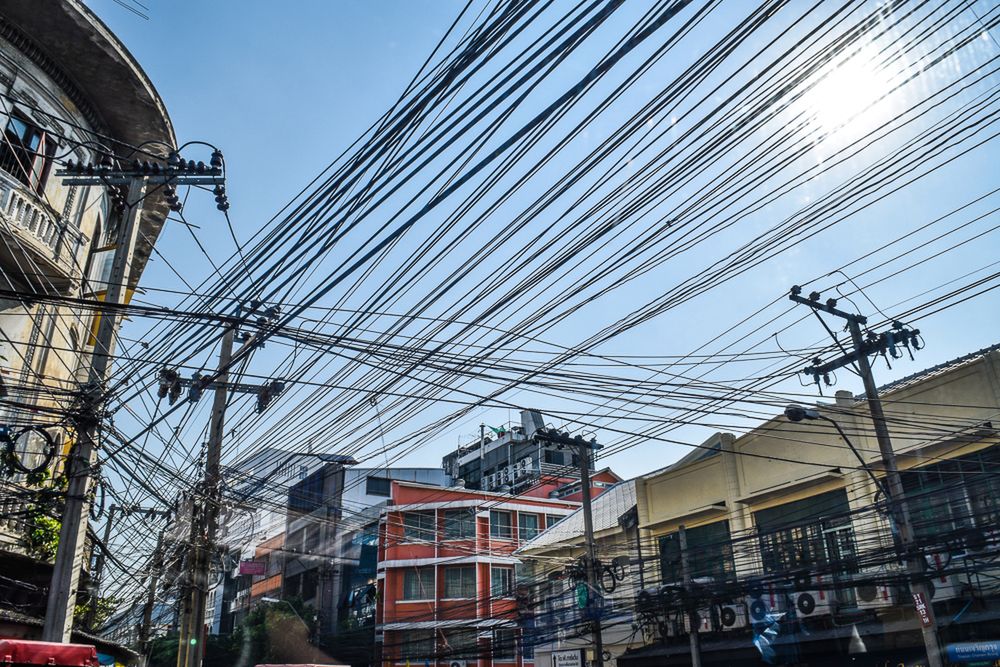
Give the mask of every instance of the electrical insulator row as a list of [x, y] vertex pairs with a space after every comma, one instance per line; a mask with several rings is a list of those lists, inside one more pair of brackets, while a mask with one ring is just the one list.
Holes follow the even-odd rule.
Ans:
[[215, 151], [208, 165], [202, 161], [186, 160], [175, 153], [170, 155], [166, 164], [148, 160], [134, 160], [116, 170], [109, 159], [103, 159], [98, 164], [67, 160], [65, 170], [70, 173], [79, 175], [96, 176], [106, 173], [122, 171], [138, 174], [171, 176], [172, 175], [197, 175], [216, 176], [222, 174], [222, 152]]
[[263, 386], [258, 394], [257, 403], [257, 413], [259, 414], [264, 412], [274, 398], [281, 394], [284, 391], [285, 385], [282, 381], [273, 381], [268, 384]]

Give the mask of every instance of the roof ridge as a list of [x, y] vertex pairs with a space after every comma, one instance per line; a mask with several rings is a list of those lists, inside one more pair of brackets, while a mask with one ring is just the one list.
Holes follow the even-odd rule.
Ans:
[[[976, 359], [984, 357], [992, 352], [1000, 350], [1000, 342], [981, 349], [927, 368], [878, 387], [879, 394], [901, 388], [929, 375], [947, 369], [960, 367]], [[855, 400], [861, 401], [866, 399], [866, 393], [854, 395]]]

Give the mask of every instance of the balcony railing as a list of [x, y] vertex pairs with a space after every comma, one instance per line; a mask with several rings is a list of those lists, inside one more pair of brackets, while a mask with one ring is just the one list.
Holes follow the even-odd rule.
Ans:
[[4, 219], [0, 231], [16, 234], [18, 243], [14, 248], [24, 251], [30, 251], [36, 258], [44, 261], [55, 273], [43, 266], [22, 265], [22, 269], [34, 273], [39, 269], [54, 283], [63, 283], [80, 273], [75, 261], [86, 238], [79, 230], [60, 219], [32, 193], [24, 189], [21, 184], [13, 180], [6, 174], [0, 172], [0, 214]]

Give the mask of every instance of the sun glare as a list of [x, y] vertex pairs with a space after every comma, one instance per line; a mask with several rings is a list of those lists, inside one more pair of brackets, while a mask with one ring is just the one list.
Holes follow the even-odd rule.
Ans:
[[875, 65], [877, 61], [863, 49], [847, 59], [834, 63], [831, 68], [818, 75], [816, 85], [803, 96], [802, 101], [807, 107], [806, 112], [812, 116], [825, 133], [836, 133], [861, 134], [870, 130], [886, 118], [889, 110], [888, 98], [880, 99], [891, 89], [889, 77], [886, 72]]

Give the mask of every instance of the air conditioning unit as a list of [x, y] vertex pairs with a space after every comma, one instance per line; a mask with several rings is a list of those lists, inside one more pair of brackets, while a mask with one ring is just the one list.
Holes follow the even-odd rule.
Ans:
[[958, 598], [962, 596], [962, 583], [959, 577], [954, 574], [948, 574], [944, 575], [936, 575], [930, 578], [928, 582], [930, 591], [931, 601], [938, 602]]
[[652, 643], [674, 637], [679, 635], [676, 625], [673, 619], [657, 617], [648, 621], [642, 625], [643, 637], [646, 643]]
[[891, 606], [894, 604], [893, 588], [884, 584], [872, 583], [863, 583], [855, 587], [856, 604], [859, 609], [873, 609]]
[[692, 620], [697, 625], [696, 633], [713, 632], [712, 613], [710, 608], [697, 608], [693, 614], [694, 618], [687, 614], [684, 615], [684, 627], [686, 632], [691, 632]]
[[830, 597], [827, 591], [821, 589], [812, 591], [803, 591], [793, 592], [789, 594], [789, 599], [798, 617], [814, 617], [826, 615], [830, 615], [833, 611]]
[[719, 606], [719, 620], [722, 631], [734, 630], [744, 628], [748, 625], [747, 620], [747, 609], [744, 604], [739, 603], [735, 604], [724, 604]]
[[752, 595], [747, 597], [747, 607], [751, 623], [761, 623], [765, 621], [768, 614], [780, 613], [783, 609], [782, 598], [781, 594], [772, 588], [767, 587], [760, 594]]
[[931, 600], [935, 602], [940, 602], [961, 597], [963, 591], [961, 579], [958, 575], [946, 571], [951, 564], [951, 559], [948, 554], [935, 553], [925, 556], [928, 566], [927, 574]]

